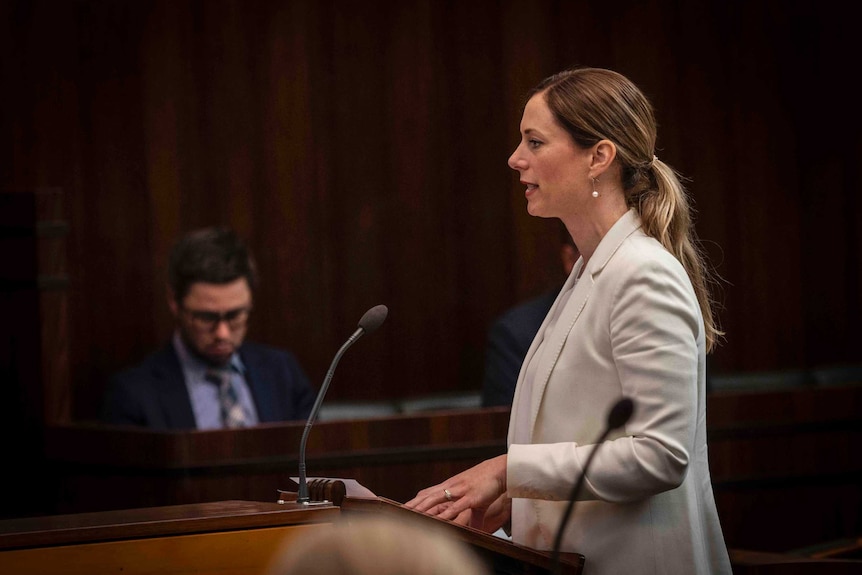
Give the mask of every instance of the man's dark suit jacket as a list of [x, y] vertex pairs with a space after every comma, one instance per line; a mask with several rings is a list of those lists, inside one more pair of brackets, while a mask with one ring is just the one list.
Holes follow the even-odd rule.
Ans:
[[540, 296], [516, 306], [503, 313], [492, 325], [488, 334], [482, 392], [482, 403], [483, 407], [498, 406], [511, 406], [520, 369], [532, 342], [560, 290], [556, 289], [546, 292]]
[[[171, 342], [147, 358], [143, 362], [112, 377], [102, 408], [102, 421], [109, 424], [142, 426], [155, 430], [171, 430], [196, 429], [196, 423], [180, 362]], [[290, 352], [246, 341], [240, 348], [239, 353], [246, 370], [246, 377], [261, 423], [307, 419], [316, 396], [298, 362]]]

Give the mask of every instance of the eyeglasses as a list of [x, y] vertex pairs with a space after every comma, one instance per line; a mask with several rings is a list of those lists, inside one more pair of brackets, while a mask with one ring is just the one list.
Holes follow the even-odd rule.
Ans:
[[221, 313], [215, 312], [196, 310], [191, 310], [186, 308], [182, 308], [185, 313], [187, 313], [193, 326], [202, 331], [214, 331], [220, 323], [225, 322], [230, 329], [237, 329], [245, 325], [249, 317], [251, 311], [251, 307], [241, 307]]

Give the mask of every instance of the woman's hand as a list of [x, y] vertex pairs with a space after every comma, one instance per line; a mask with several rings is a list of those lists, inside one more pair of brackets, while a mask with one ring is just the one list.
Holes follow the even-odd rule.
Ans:
[[491, 504], [485, 512], [482, 525], [471, 524], [471, 526], [489, 533], [494, 533], [505, 525], [509, 523], [511, 515], [511, 506], [512, 500], [504, 492], [496, 501]]
[[448, 520], [485, 530], [496, 530], [508, 520], [510, 507], [509, 498], [505, 497], [506, 489], [506, 467], [507, 457], [506, 454], [487, 460], [439, 484], [422, 490], [411, 500], [405, 503], [406, 507]]

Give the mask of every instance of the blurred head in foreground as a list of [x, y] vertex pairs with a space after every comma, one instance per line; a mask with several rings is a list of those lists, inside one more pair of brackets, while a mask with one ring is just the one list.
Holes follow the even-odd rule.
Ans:
[[293, 538], [276, 558], [268, 571], [268, 575], [436, 575], [490, 575], [490, 571], [483, 564], [473, 550], [452, 535], [432, 525], [382, 516], [348, 518], [327, 527], [321, 527]]

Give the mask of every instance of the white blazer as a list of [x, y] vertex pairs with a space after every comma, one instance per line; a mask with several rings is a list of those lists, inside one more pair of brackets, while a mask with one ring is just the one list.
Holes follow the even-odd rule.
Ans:
[[639, 216], [633, 210], [621, 217], [602, 240], [582, 274], [583, 260], [578, 261], [527, 353], [516, 388], [508, 436], [507, 491], [512, 499], [512, 540], [537, 549], [551, 550], [573, 484], [582, 473], [584, 462], [604, 429], [609, 409], [624, 395], [635, 401], [635, 412], [623, 429], [611, 436], [594, 458], [563, 537], [562, 550], [585, 555], [585, 575], [731, 573], [731, 568], [714, 501], [708, 463], [705, 408], [705, 339], [702, 315], [687, 273], [675, 257], [642, 231]]

